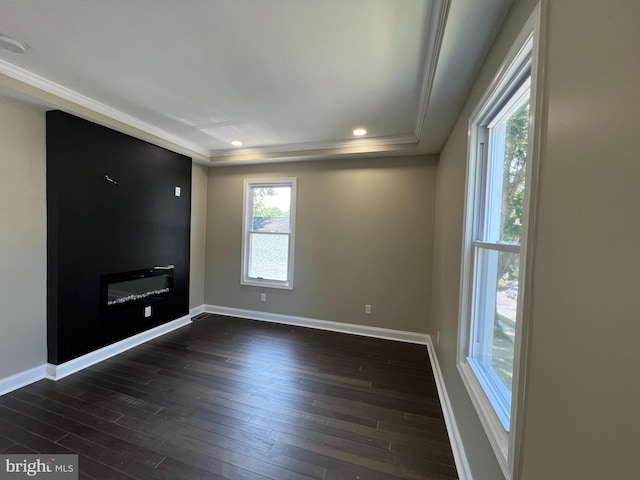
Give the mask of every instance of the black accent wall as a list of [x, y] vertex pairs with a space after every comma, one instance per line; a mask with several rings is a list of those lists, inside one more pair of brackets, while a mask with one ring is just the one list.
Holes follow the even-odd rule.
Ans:
[[[188, 314], [189, 289], [191, 183], [191, 158], [184, 156], [60, 111], [49, 111], [47, 115], [47, 150], [48, 300], [48, 362], [59, 364], [146, 330]], [[145, 319], [144, 305], [138, 302], [122, 308], [101, 309], [101, 276], [174, 264], [173, 293], [151, 302], [152, 316]], [[181, 196], [175, 196], [175, 187], [181, 187]]]

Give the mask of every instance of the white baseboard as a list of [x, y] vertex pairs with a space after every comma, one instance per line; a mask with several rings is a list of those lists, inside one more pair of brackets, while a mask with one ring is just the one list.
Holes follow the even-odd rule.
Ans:
[[18, 373], [2, 379], [0, 379], [0, 396], [45, 378], [46, 370], [46, 365], [44, 364], [34, 368]]
[[205, 305], [203, 304], [201, 305], [190, 309], [189, 313], [190, 317], [192, 317], [205, 313]]
[[435, 350], [430, 336], [429, 335], [426, 344], [434, 375], [439, 398], [443, 411], [445, 422], [449, 437], [458, 474], [460, 480], [473, 480], [471, 471], [468, 462], [460, 434], [446, 388]]
[[383, 328], [337, 322], [322, 320], [265, 312], [248, 310], [207, 304], [203, 306], [205, 312], [215, 314], [270, 322], [311, 328], [378, 338], [427, 345], [428, 335], [420, 333], [403, 331]]
[[148, 341], [182, 327], [191, 323], [191, 316], [187, 315], [120, 341], [59, 365], [46, 364], [46, 378], [53, 380], [58, 380], [116, 355]]

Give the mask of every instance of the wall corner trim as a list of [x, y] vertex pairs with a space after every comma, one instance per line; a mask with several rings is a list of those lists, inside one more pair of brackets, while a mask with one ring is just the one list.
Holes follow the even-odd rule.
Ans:
[[16, 374], [0, 379], [0, 396], [11, 392], [18, 389], [45, 378], [46, 370], [46, 363], [31, 369], [16, 373]]
[[434, 376], [448, 434], [453, 453], [454, 459], [460, 480], [473, 480], [472, 474], [469, 465], [460, 434], [455, 418], [453, 410], [446, 388], [433, 343], [429, 335], [426, 344]]
[[426, 345], [428, 340], [427, 334], [353, 324], [300, 317], [281, 314], [235, 308], [208, 304], [204, 306], [204, 311], [208, 313], [283, 324], [358, 335], [418, 344]]
[[82, 356], [59, 365], [46, 364], [46, 378], [56, 381], [132, 348], [160, 336], [189, 324], [192, 322], [190, 315], [186, 315], [177, 319], [158, 326], [89, 353]]

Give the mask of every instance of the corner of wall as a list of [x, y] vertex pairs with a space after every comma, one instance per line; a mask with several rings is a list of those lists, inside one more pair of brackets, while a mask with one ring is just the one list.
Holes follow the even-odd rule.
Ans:
[[206, 223], [207, 219], [208, 191], [208, 167], [192, 162], [192, 188], [191, 211], [190, 268], [190, 290], [189, 307], [193, 309], [204, 304], [205, 284], [206, 233], [207, 229]]
[[[43, 110], [0, 95], [0, 195], [0, 222], [3, 232], [0, 236], [0, 252], [3, 262], [0, 272], [2, 319], [0, 325], [0, 378], [16, 380], [14, 376], [40, 368], [47, 358], [46, 332], [46, 175], [45, 116]], [[0, 379], [0, 391], [4, 388]]]

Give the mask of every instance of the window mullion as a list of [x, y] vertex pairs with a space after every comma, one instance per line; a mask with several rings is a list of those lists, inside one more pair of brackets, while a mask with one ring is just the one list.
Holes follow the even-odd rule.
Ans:
[[481, 248], [511, 253], [520, 253], [521, 249], [521, 244], [512, 243], [486, 242], [477, 240], [472, 243], [474, 248]]

